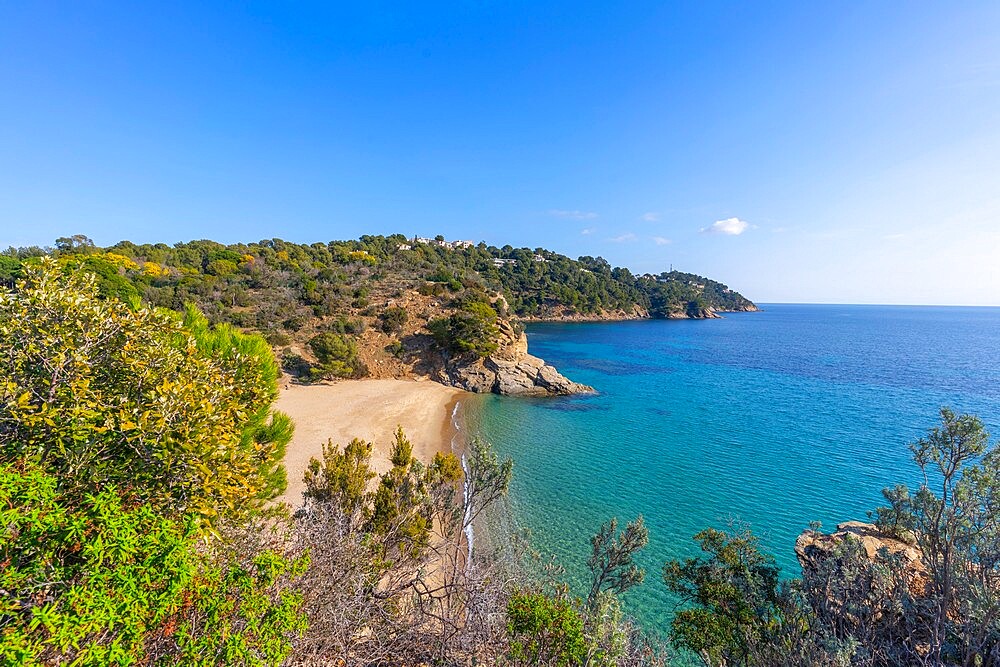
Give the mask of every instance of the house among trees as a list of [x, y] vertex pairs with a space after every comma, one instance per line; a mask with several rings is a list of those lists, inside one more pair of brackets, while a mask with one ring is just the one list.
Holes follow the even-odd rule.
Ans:
[[[435, 245], [441, 247], [450, 249], [467, 248], [471, 248], [475, 246], [475, 242], [469, 240], [447, 241], [443, 236], [439, 235], [433, 239], [415, 236], [413, 239], [413, 244]], [[410, 249], [409, 245], [406, 249]]]

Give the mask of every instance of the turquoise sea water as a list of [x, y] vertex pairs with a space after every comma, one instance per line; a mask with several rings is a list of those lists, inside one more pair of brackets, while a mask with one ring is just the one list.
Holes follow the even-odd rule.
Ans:
[[541, 324], [528, 326], [529, 350], [553, 364], [569, 377], [599, 389], [596, 396], [534, 400], [489, 396], [468, 406], [469, 425], [516, 462], [511, 497], [516, 524], [531, 531], [534, 546], [558, 558], [577, 587], [583, 584], [590, 535], [612, 515], [624, 521], [643, 513], [650, 531], [650, 543], [641, 560], [647, 571], [647, 582], [626, 596], [627, 608], [651, 630], [664, 627], [673, 605], [658, 576], [664, 560], [698, 553], [691, 536], [706, 526], [723, 526], [733, 517], [749, 523], [788, 576], [798, 576], [794, 538], [815, 519], [830, 528], [842, 520], [861, 519], [881, 501], [880, 489], [890, 484], [918, 482], [906, 445], [937, 423], [939, 405], [980, 415], [992, 432], [1000, 436], [1000, 308], [765, 305], [762, 312], [729, 314], [722, 320], [645, 321], [603, 324]]

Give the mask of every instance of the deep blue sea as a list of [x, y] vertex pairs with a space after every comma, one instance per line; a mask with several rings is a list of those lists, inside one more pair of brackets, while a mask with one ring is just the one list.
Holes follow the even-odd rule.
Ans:
[[940, 405], [980, 415], [992, 432], [1000, 436], [1000, 308], [903, 307], [764, 304], [762, 312], [729, 314], [719, 320], [676, 320], [583, 324], [536, 324], [528, 327], [529, 348], [574, 380], [596, 387], [596, 396], [536, 400], [489, 396], [468, 406], [471, 427], [516, 461], [510, 501], [517, 526], [530, 529], [534, 547], [557, 558], [578, 590], [585, 578], [590, 535], [607, 519], [616, 515], [622, 523], [643, 513], [650, 531], [650, 544], [640, 560], [648, 572], [645, 584], [626, 595], [627, 609], [653, 631], [664, 626], [673, 607], [659, 576], [664, 560], [698, 554], [692, 535], [708, 526], [724, 527], [731, 518], [749, 523], [788, 577], [800, 573], [792, 548], [797, 535], [814, 520], [831, 529], [840, 521], [866, 518], [866, 513], [880, 504], [882, 487], [919, 481], [907, 445], [937, 423]]

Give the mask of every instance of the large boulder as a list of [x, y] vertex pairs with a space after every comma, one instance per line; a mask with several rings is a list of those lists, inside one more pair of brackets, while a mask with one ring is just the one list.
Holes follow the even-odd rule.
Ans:
[[484, 366], [495, 372], [497, 381], [494, 392], [505, 395], [568, 395], [593, 392], [593, 388], [571, 381], [541, 359], [532, 355], [525, 354], [511, 362], [490, 357], [485, 360]]
[[508, 359], [491, 356], [484, 359], [471, 359], [467, 358], [449, 359], [442, 372], [441, 380], [458, 388], [477, 393], [495, 393], [503, 395], [524, 396], [566, 395], [592, 393], [593, 388], [571, 381], [541, 359], [524, 353], [512, 359]]

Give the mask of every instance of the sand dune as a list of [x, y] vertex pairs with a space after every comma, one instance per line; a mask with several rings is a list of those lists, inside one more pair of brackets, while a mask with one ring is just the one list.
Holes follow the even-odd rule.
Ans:
[[437, 451], [450, 451], [452, 432], [450, 415], [454, 404], [464, 392], [435, 382], [388, 379], [367, 380], [345, 381], [329, 385], [292, 385], [282, 390], [274, 408], [288, 414], [295, 421], [295, 434], [288, 447], [284, 462], [288, 472], [288, 489], [280, 499], [295, 508], [301, 504], [304, 487], [302, 478], [311, 457], [321, 457], [323, 443], [332, 438], [334, 443], [342, 445], [357, 437], [374, 443], [373, 466], [380, 473], [391, 468], [388, 455], [396, 426], [401, 425], [414, 446], [414, 454], [419, 460], [429, 461]]

